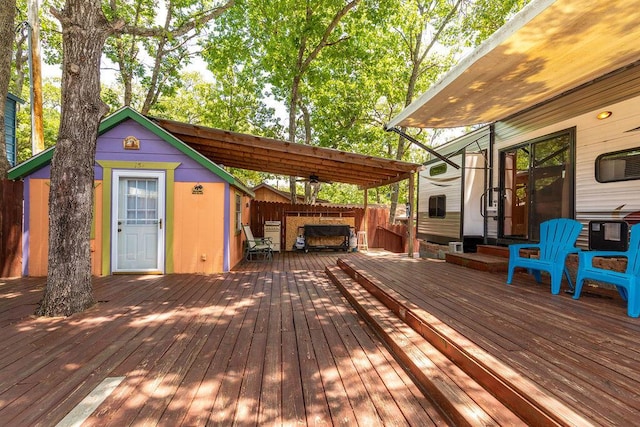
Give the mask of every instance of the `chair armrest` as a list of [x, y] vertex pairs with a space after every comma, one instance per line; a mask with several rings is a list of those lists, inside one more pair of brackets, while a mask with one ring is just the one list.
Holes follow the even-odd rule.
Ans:
[[519, 253], [521, 249], [536, 249], [540, 250], [541, 245], [540, 244], [530, 243], [522, 243], [520, 244], [511, 244], [509, 245], [509, 249], [510, 257], [514, 255], [519, 257], [520, 255]]
[[579, 254], [579, 260], [580, 264], [584, 263], [590, 265], [588, 266], [593, 266], [593, 258], [598, 257], [606, 258], [621, 257], [628, 258], [628, 252], [614, 251], [581, 251]]
[[523, 243], [521, 244], [510, 244], [509, 247], [510, 249], [513, 248], [518, 250], [523, 249], [538, 249], [542, 246], [540, 244], [530, 243]]
[[255, 238], [252, 240], [247, 239], [247, 242], [252, 242], [256, 245], [266, 245], [271, 246], [273, 245], [272, 238]]
[[566, 249], [566, 255], [574, 253], [579, 254], [583, 252], [581, 248], [573, 247]]

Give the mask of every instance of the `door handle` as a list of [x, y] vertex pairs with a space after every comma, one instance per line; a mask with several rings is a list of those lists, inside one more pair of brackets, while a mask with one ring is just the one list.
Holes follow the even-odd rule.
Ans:
[[159, 222], [159, 228], [162, 229], [162, 219], [159, 219], [158, 224]]

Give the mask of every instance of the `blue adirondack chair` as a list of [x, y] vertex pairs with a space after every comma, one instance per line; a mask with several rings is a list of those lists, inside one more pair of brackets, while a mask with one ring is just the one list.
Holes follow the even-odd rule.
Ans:
[[[572, 219], [560, 218], [542, 222], [540, 228], [540, 243], [536, 244], [528, 243], [509, 245], [509, 260], [507, 284], [511, 284], [515, 268], [520, 267], [528, 269], [534, 276], [537, 282], [541, 283], [541, 270], [549, 272], [551, 279], [551, 294], [558, 294], [560, 290], [562, 275], [565, 274], [569, 282], [570, 287], [573, 288], [570, 277], [565, 265], [566, 258], [571, 253], [577, 253], [581, 250], [576, 248], [575, 244], [582, 228], [581, 223]], [[539, 257], [534, 259], [520, 256], [520, 249], [538, 249]]]
[[[573, 298], [578, 300], [585, 279], [589, 279], [615, 284], [623, 300], [627, 301], [627, 314], [631, 317], [639, 317], [640, 311], [640, 224], [636, 224], [631, 227], [631, 235], [627, 252], [611, 251], [589, 251], [581, 252], [579, 256], [579, 264], [576, 281], [576, 286]], [[623, 257], [627, 258], [627, 266], [625, 272], [618, 272], [592, 266], [594, 257]]]

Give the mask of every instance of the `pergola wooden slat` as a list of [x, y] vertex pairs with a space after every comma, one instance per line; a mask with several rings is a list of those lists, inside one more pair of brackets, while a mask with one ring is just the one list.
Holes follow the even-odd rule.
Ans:
[[278, 175], [308, 178], [312, 175], [317, 176], [320, 182], [337, 182], [357, 185], [362, 189], [372, 188], [408, 179], [421, 168], [419, 164], [404, 162], [309, 145], [292, 143], [286, 141], [223, 130], [158, 118], [149, 118], [169, 132], [209, 159], [221, 166], [272, 173]]

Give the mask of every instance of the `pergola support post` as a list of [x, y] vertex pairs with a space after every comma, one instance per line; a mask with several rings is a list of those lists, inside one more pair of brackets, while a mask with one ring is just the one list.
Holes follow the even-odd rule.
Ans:
[[368, 188], [364, 188], [364, 211], [363, 224], [361, 227], [361, 231], [366, 231], [368, 234], [368, 212], [369, 214], [368, 207]]
[[414, 181], [415, 173], [411, 172], [408, 179], [409, 180], [408, 191], [408, 200], [409, 208], [407, 211], [407, 216], [408, 238], [409, 239], [408, 246], [408, 257], [413, 258], [414, 252], [415, 230], [413, 219], [414, 193], [415, 192], [414, 185]]

